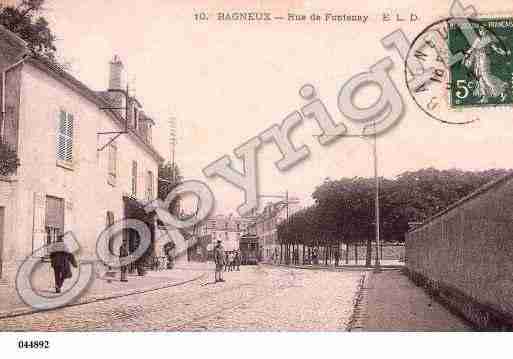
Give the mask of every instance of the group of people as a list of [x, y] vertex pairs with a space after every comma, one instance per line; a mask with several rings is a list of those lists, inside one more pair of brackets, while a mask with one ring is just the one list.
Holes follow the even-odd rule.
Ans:
[[225, 262], [225, 266], [224, 270], [227, 271], [232, 271], [236, 270], [239, 271], [240, 269], [240, 256], [239, 251], [235, 250], [236, 251], [226, 252], [225, 254], [225, 258], [226, 258]]
[[222, 275], [223, 271], [229, 271], [240, 270], [241, 258], [240, 254], [238, 250], [233, 251], [225, 252], [221, 242], [222, 241], [218, 240], [213, 252], [214, 256], [215, 268], [215, 282], [225, 282]]
[[[67, 248], [63, 241], [63, 237], [62, 235], [57, 238], [57, 243], [54, 244], [50, 254], [51, 266], [53, 267], [55, 276], [56, 292], [60, 294], [64, 280], [72, 277], [71, 266], [77, 267], [77, 263], [74, 256]], [[225, 282], [222, 275], [223, 271], [240, 271], [241, 257], [239, 250], [225, 252], [220, 239], [214, 249], [215, 275], [215, 282]], [[129, 256], [128, 244], [125, 241], [120, 248], [120, 259]], [[121, 282], [127, 282], [127, 265], [121, 267]]]

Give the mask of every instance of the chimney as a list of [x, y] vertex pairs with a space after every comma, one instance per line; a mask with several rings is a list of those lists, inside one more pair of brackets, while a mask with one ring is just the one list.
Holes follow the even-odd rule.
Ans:
[[109, 85], [109, 89], [122, 89], [123, 64], [117, 54], [113, 58], [110, 63]]
[[[120, 59], [116, 54], [110, 62], [110, 68], [109, 79], [108, 90], [123, 90], [123, 64]], [[125, 96], [121, 93], [117, 91], [112, 91], [109, 96], [113, 105], [120, 108], [124, 106]], [[120, 116], [125, 117], [125, 111], [115, 110]]]

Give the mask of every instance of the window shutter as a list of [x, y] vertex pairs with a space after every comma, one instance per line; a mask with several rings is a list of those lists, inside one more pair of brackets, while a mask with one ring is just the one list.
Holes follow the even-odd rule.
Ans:
[[46, 207], [45, 226], [58, 229], [63, 231], [64, 227], [64, 202], [62, 199], [48, 196], [46, 198]]
[[65, 135], [67, 118], [66, 113], [63, 111], [60, 112], [59, 121], [59, 127], [57, 143], [57, 155], [58, 159], [65, 160], [66, 154], [66, 137]]
[[147, 182], [148, 180], [147, 187], [147, 199], [150, 200], [153, 198], [153, 182], [154, 180], [152, 171], [148, 171], [148, 175]]
[[132, 163], [132, 195], [135, 197], [137, 197], [137, 163], [138, 162], [134, 161]]
[[70, 161], [71, 162], [73, 158], [73, 145], [74, 123], [74, 119], [73, 115], [69, 114], [68, 115], [66, 123], [67, 124], [66, 131], [67, 138], [66, 153], [66, 161]]
[[109, 158], [108, 171], [110, 176], [116, 177], [117, 173], [117, 147], [112, 142], [109, 147]]
[[73, 145], [74, 123], [74, 119], [72, 115], [65, 112], [61, 109], [59, 119], [59, 126], [57, 142], [57, 155], [58, 159], [65, 161], [71, 162], [73, 159]]

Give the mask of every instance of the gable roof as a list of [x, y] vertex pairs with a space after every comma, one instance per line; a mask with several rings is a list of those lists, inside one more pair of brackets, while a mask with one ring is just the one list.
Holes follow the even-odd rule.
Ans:
[[[75, 77], [52, 62], [38, 55], [32, 55], [25, 61], [28, 63], [45, 72], [71, 89], [94, 103], [101, 108], [112, 106], [111, 99], [103, 92], [94, 91]], [[149, 154], [158, 162], [160, 163], [164, 162], [164, 159], [153, 146], [146, 141], [143, 137], [132, 128], [128, 128], [128, 135], [144, 147]], [[111, 110], [104, 110], [119, 126], [125, 127], [125, 119], [115, 111]]]
[[[0, 41], [5, 41], [7, 45], [29, 55], [25, 58], [25, 62], [46, 73], [66, 86], [95, 104], [101, 108], [112, 106], [111, 100], [101, 92], [94, 91], [75, 77], [54, 63], [43, 57], [33, 53], [29, 49], [26, 42], [17, 35], [0, 24]], [[128, 135], [138, 143], [159, 163], [164, 162], [164, 159], [153, 146], [149, 143], [137, 132], [129, 128]], [[123, 128], [125, 127], [125, 121], [116, 111], [106, 110], [106, 114], [115, 122]]]
[[28, 43], [20, 37], [20, 36], [9, 30], [4, 26], [0, 24], [0, 32], [3, 38], [7, 41], [8, 41], [10, 45], [20, 49], [28, 50]]

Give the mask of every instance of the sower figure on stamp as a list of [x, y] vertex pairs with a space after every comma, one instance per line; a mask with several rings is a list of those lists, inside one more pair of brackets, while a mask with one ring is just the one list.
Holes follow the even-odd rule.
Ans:
[[503, 81], [492, 74], [490, 56], [492, 52], [505, 56], [511, 54], [498, 46], [497, 45], [498, 39], [490, 32], [483, 28], [478, 28], [479, 35], [469, 49], [465, 52], [464, 65], [471, 70], [478, 84], [474, 91], [476, 96], [481, 97], [481, 102], [486, 103], [490, 97], [504, 96], [505, 88], [507, 84]]
[[60, 293], [64, 280], [72, 277], [71, 267], [70, 264], [77, 268], [77, 263], [73, 254], [69, 252], [69, 251], [64, 242], [64, 235], [58, 235], [57, 242], [52, 245], [50, 255], [51, 265], [54, 271], [55, 279], [56, 293]]
[[224, 249], [222, 245], [220, 240], [218, 240], [216, 245], [214, 249], [215, 274], [215, 282], [224, 282], [224, 279], [222, 277], [222, 273], [224, 268], [225, 260], [225, 256]]
[[[119, 251], [119, 255], [120, 259], [127, 257], [128, 257], [129, 253], [128, 247], [128, 243], [127, 241], [123, 241], [122, 245], [120, 247]], [[127, 265], [124, 265], [120, 267], [121, 275], [120, 281], [123, 282], [127, 282], [127, 269], [128, 271]]]

